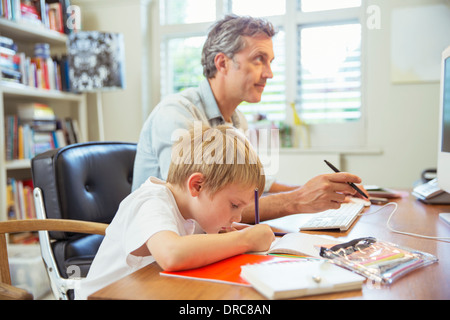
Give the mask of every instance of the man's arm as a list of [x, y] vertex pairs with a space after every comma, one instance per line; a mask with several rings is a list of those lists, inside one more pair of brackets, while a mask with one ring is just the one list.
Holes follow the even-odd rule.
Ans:
[[[259, 211], [261, 220], [266, 220], [273, 219], [296, 213], [313, 213], [323, 211], [329, 209], [337, 209], [344, 202], [347, 195], [355, 195], [356, 191], [347, 182], [361, 183], [361, 179], [353, 174], [345, 173], [334, 173], [332, 174], [326, 174], [318, 176], [310, 180], [302, 187], [290, 189], [291, 187], [278, 184], [274, 186], [274, 192], [278, 188], [281, 192], [265, 196], [260, 199]], [[247, 223], [253, 223], [255, 219], [254, 206], [250, 204], [244, 211], [242, 217], [242, 222]]]
[[292, 191], [296, 189], [300, 188], [300, 186], [296, 186], [279, 183], [280, 182], [274, 181], [276, 182], [273, 182], [270, 188], [269, 193], [276, 193]]

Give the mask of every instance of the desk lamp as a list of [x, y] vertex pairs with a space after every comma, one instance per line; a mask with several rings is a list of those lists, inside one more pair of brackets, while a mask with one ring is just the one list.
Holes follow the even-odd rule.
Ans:
[[69, 74], [72, 91], [79, 92], [94, 92], [97, 96], [97, 106], [99, 129], [99, 140], [104, 142], [104, 128], [103, 117], [102, 92], [125, 89], [125, 68], [124, 43], [122, 34], [96, 31], [80, 31], [70, 34], [68, 42]]

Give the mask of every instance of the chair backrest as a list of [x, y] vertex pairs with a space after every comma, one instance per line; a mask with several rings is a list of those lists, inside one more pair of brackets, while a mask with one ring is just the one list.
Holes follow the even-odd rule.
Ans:
[[[69, 219], [107, 223], [111, 222], [121, 202], [131, 191], [136, 144], [116, 142], [94, 142], [73, 145], [60, 149], [52, 150], [39, 155], [32, 160], [32, 173], [34, 186], [42, 190], [43, 197], [47, 218], [52, 219]], [[55, 239], [67, 239], [71, 238], [71, 233], [52, 232], [51, 236]]]
[[[32, 161], [32, 174], [35, 191], [35, 200], [38, 204], [37, 209], [40, 217], [50, 219], [68, 219], [103, 223], [110, 224], [121, 202], [131, 191], [136, 145], [132, 143], [112, 142], [92, 142], [72, 145], [59, 149], [49, 151], [35, 157]], [[85, 277], [103, 239], [102, 235], [88, 235], [76, 233], [55, 231], [47, 233], [40, 232], [39, 236], [43, 258], [47, 268], [55, 296], [62, 298], [71, 297], [73, 292], [65, 289], [73, 277]], [[72, 270], [77, 270], [75, 275]]]

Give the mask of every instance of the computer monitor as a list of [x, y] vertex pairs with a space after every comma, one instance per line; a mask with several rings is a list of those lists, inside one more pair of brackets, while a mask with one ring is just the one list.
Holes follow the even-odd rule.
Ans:
[[442, 53], [442, 65], [441, 82], [440, 101], [439, 130], [439, 139], [438, 158], [437, 175], [440, 188], [450, 194], [450, 46]]

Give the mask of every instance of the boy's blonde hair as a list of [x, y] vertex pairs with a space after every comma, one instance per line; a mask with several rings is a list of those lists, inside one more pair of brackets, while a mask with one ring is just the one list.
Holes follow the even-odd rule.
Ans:
[[172, 160], [170, 166], [167, 180], [170, 184], [184, 187], [186, 180], [194, 173], [202, 173], [205, 179], [203, 186], [212, 196], [223, 188], [230, 184], [235, 183], [247, 185], [250, 187], [257, 187], [261, 196], [265, 185], [265, 177], [262, 165], [255, 151], [250, 145], [248, 141], [242, 133], [235, 129], [224, 125], [213, 128], [204, 126], [197, 122], [191, 130], [183, 130], [177, 134], [180, 139], [174, 143], [172, 150]]

